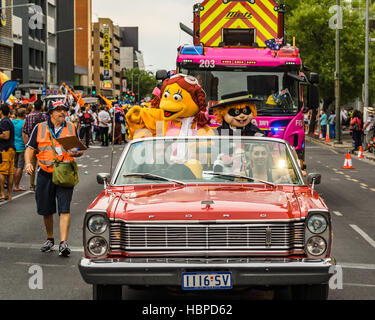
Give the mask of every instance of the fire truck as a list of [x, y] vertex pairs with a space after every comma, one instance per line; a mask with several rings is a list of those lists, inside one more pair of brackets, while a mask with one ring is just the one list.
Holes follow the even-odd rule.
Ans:
[[193, 13], [194, 17], [194, 30], [180, 23], [182, 29], [193, 37], [193, 45], [182, 46], [178, 48], [177, 67], [177, 72], [195, 76], [206, 91], [209, 107], [219, 103], [223, 95], [239, 92], [247, 91], [251, 97], [258, 100], [257, 105], [258, 115], [253, 121], [267, 136], [286, 140], [293, 146], [302, 161], [301, 165], [305, 168], [305, 135], [303, 115], [310, 109], [315, 109], [319, 107], [318, 74], [311, 72], [310, 68], [303, 65], [300, 54], [300, 50], [296, 47], [294, 38], [288, 40], [293, 42], [288, 45], [285, 30], [285, 6], [273, 0], [257, 0], [241, 1], [219, 0], [205, 0], [201, 3], [194, 5]]

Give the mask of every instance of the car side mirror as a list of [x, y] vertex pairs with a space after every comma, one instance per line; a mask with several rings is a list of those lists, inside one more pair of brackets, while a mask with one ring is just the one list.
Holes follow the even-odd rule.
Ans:
[[168, 72], [165, 70], [158, 70], [156, 73], [156, 80], [160, 80], [163, 81], [168, 78]]
[[312, 184], [312, 189], [314, 190], [315, 185], [317, 185], [321, 183], [321, 174], [317, 173], [312, 173], [307, 176], [307, 181], [311, 186]]
[[104, 183], [105, 188], [108, 183], [110, 178], [110, 174], [108, 173], [98, 173], [96, 177], [97, 181], [98, 184], [102, 184], [103, 185]]

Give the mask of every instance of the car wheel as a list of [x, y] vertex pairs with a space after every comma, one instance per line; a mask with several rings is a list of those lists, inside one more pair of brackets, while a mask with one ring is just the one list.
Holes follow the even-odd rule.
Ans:
[[328, 299], [328, 295], [329, 289], [328, 284], [321, 284], [319, 285], [300, 285], [292, 286], [291, 289], [292, 299], [295, 300], [326, 300]]
[[121, 300], [122, 298], [122, 286], [120, 285], [93, 285], [93, 300]]

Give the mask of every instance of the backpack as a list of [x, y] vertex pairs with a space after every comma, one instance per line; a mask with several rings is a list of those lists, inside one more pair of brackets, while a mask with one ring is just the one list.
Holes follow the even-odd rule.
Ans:
[[82, 114], [81, 123], [85, 125], [91, 125], [91, 123], [93, 120], [90, 114], [86, 112]]

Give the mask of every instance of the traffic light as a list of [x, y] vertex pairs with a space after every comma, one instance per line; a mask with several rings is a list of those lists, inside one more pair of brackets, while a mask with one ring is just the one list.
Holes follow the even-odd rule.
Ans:
[[97, 92], [96, 86], [92, 86], [91, 92], [92, 96], [96, 96]]
[[135, 94], [136, 93], [132, 92], [130, 98], [132, 100], [136, 99], [135, 98]]
[[130, 98], [130, 91], [127, 91], [125, 95], [125, 98], [128, 99]]

